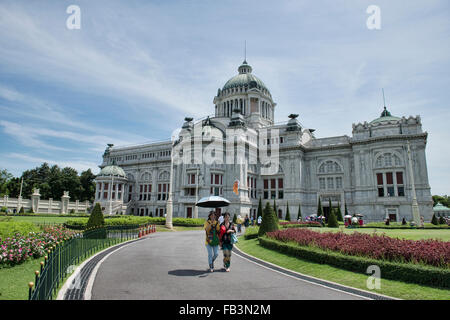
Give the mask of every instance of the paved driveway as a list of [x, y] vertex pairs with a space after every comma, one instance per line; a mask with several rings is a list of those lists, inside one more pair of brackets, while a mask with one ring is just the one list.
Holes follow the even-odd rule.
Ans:
[[136, 242], [124, 247], [111, 255], [102, 263], [97, 273], [92, 290], [92, 299], [173, 299], [178, 300], [191, 299], [195, 300], [220, 299], [234, 300], [243, 299], [268, 299], [272, 300], [303, 299], [362, 299], [360, 297], [293, 278], [258, 265], [233, 253], [231, 261], [231, 269], [229, 273], [222, 271], [222, 252], [219, 250], [219, 256], [215, 264], [217, 270], [213, 273], [208, 272], [207, 253], [204, 243], [204, 231], [186, 231], [184, 232], [163, 232], [151, 234], [145, 240]]

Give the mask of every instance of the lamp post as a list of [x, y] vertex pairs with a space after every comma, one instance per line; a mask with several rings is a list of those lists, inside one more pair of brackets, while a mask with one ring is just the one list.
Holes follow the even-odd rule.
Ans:
[[112, 200], [113, 184], [113, 177], [115, 176], [111, 175], [111, 186], [110, 199], [109, 214], [110, 215], [112, 215]]
[[169, 194], [167, 202], [166, 211], [166, 222], [165, 226], [169, 229], [173, 229], [172, 219], [173, 211], [173, 205], [172, 194], [173, 182], [172, 184], [173, 176], [173, 145], [172, 143], [171, 156], [171, 165], [170, 169], [169, 188]]
[[[197, 168], [196, 183], [196, 196], [195, 203], [199, 202], [198, 201], [198, 194], [199, 178], [200, 180], [199, 173], [199, 168]], [[194, 218], [197, 219], [198, 217], [198, 208], [195, 204], [194, 209]]]
[[413, 171], [411, 154], [410, 143], [411, 142], [407, 141], [407, 148], [408, 158], [410, 177], [411, 184], [412, 200], [412, 212], [413, 218], [417, 226], [419, 226], [420, 222], [420, 215], [415, 188], [414, 175]]

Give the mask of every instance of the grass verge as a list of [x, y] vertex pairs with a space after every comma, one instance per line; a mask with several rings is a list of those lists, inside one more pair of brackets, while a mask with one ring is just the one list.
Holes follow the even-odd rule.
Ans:
[[315, 277], [348, 286], [381, 294], [398, 298], [412, 300], [448, 300], [450, 296], [450, 290], [441, 289], [407, 283], [399, 281], [383, 279], [381, 281], [381, 288], [378, 290], [371, 290], [367, 288], [367, 284], [368, 275], [366, 275], [344, 270], [324, 264], [320, 264], [307, 261], [280, 253], [260, 246], [257, 239], [244, 240], [244, 237], [240, 237], [237, 247], [244, 252], [255, 257], [280, 266], [284, 268]]

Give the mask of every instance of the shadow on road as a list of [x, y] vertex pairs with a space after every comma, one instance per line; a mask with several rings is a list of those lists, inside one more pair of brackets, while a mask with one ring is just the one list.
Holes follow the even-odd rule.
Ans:
[[[177, 270], [172, 270], [168, 272], [169, 275], [180, 276], [203, 276], [203, 277], [210, 273], [209, 270], [201, 270], [183, 269], [179, 269]], [[220, 272], [219, 270], [215, 270], [214, 272]]]

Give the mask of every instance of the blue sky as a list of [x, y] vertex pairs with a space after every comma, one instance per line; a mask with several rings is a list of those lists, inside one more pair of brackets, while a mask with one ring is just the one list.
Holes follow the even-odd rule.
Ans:
[[[450, 153], [449, 148], [450, 88], [450, 5], [448, 1], [278, 1], [26, 1], [4, 1], [0, 3], [0, 159], [0, 168], [5, 168], [16, 175], [45, 161], [82, 170], [92, 168], [96, 173], [106, 144], [127, 145], [167, 139], [173, 130], [181, 125], [185, 116], [203, 117], [213, 112], [213, 97], [226, 81], [237, 73], [237, 68], [243, 59], [243, 43], [247, 40], [247, 60], [253, 68], [253, 73], [264, 81], [276, 102], [276, 121], [285, 121], [290, 113], [298, 113], [300, 122], [316, 130], [316, 137], [351, 135], [352, 123], [371, 121], [381, 113], [383, 104], [381, 88], [385, 88], [387, 106], [394, 116], [421, 115], [424, 130], [428, 132], [427, 158], [430, 183], [433, 194], [450, 194]], [[67, 8], [72, 3], [81, 8], [81, 30], [66, 29]], [[381, 10], [381, 30], [369, 30], [366, 26], [368, 5], [378, 5]]]

